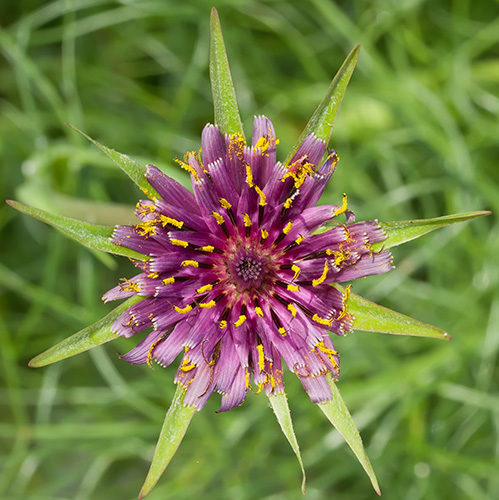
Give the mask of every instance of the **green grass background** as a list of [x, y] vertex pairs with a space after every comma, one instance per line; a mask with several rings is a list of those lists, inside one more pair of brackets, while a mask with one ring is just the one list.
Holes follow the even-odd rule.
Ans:
[[[103, 143], [143, 162], [155, 162], [179, 180], [188, 180], [171, 159], [199, 146], [200, 131], [213, 117], [208, 74], [209, 11], [213, 3], [219, 11], [243, 119], [249, 136], [253, 114], [266, 114], [275, 122], [282, 160], [302, 130], [350, 48], [362, 43], [360, 60], [333, 131], [332, 142], [342, 161], [321, 202], [338, 204], [344, 191], [358, 219], [402, 220], [482, 209], [494, 210], [493, 216], [434, 233], [393, 251], [397, 269], [384, 276], [368, 278], [354, 285], [355, 292], [451, 332], [452, 343], [358, 332], [334, 341], [342, 356], [340, 388], [362, 434], [386, 500], [499, 499], [499, 404], [497, 363], [499, 346], [499, 233], [495, 214], [499, 213], [499, 3], [492, 0], [257, 1], [91, 0], [3, 0], [0, 5], [0, 199], [14, 198], [47, 209], [110, 223], [127, 218], [140, 193], [100, 152], [63, 124], [67, 120]], [[122, 340], [40, 370], [27, 367], [30, 358], [112, 310], [99, 299], [120, 278], [135, 274], [131, 264], [124, 258], [103, 258], [64, 238], [56, 231], [4, 205], [0, 207], [0, 498], [7, 500], [132, 499], [139, 493], [173, 389], [174, 366], [167, 369], [129, 366], [115, 355], [132, 347], [135, 342]], [[263, 395], [250, 394], [242, 407], [217, 416], [217, 396], [194, 418], [180, 449], [149, 499], [301, 499], [299, 467]], [[308, 475], [307, 499], [357, 500], [376, 497], [360, 466], [293, 375], [286, 373], [287, 392]], [[124, 205], [118, 211], [105, 204], [113, 201]]]

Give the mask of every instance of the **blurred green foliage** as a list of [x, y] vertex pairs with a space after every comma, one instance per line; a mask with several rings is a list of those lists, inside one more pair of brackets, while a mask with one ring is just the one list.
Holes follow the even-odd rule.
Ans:
[[[208, 74], [209, 11], [213, 3], [219, 11], [243, 119], [249, 135], [253, 114], [266, 114], [275, 122], [282, 160], [292, 146], [349, 50], [358, 42], [362, 47], [360, 59], [334, 128], [332, 143], [342, 157], [323, 202], [339, 203], [345, 191], [358, 219], [400, 220], [482, 209], [494, 210], [491, 217], [437, 232], [393, 251], [398, 268], [385, 276], [369, 278], [355, 285], [356, 293], [443, 328], [453, 335], [452, 343], [355, 332], [334, 342], [343, 357], [340, 388], [362, 434], [386, 500], [499, 499], [499, 407], [497, 362], [499, 347], [499, 231], [494, 214], [499, 213], [499, 4], [489, 0], [401, 0], [348, 1], [160, 0], [3, 0], [0, 5], [0, 199], [14, 198], [43, 208], [108, 223], [129, 218], [140, 193], [106, 157], [63, 123], [69, 121], [104, 144], [144, 162], [154, 162], [178, 180], [188, 180], [171, 159], [198, 148], [201, 129], [213, 117]], [[136, 341], [122, 340], [44, 369], [28, 369], [28, 359], [110, 311], [99, 299], [121, 277], [135, 273], [127, 260], [99, 256], [5, 205], [0, 207], [0, 497], [5, 500], [136, 499], [173, 391], [174, 366], [167, 369], [129, 366], [114, 354], [129, 349]], [[251, 395], [241, 408], [216, 416], [216, 397], [195, 416], [178, 453], [149, 499], [301, 499], [299, 467], [264, 397]], [[295, 377], [287, 373], [286, 386], [308, 476], [307, 500], [374, 498], [368, 478], [318, 409], [311, 403]]]

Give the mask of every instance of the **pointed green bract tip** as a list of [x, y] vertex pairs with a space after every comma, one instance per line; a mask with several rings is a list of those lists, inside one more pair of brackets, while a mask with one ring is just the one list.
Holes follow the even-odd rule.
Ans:
[[183, 402], [186, 394], [186, 389], [179, 384], [177, 387], [174, 398], [166, 415], [154, 453], [150, 468], [143, 486], [139, 494], [139, 498], [141, 499], [148, 495], [152, 490], [175, 454], [186, 432], [192, 418], [197, 409], [195, 406], [184, 406]]
[[244, 138], [244, 133], [232, 79], [227, 55], [218, 14], [216, 9], [212, 8], [211, 15], [210, 30], [210, 76], [213, 98], [214, 107], [215, 123], [223, 134], [237, 134]]
[[298, 443], [295, 434], [286, 395], [283, 393], [279, 393], [275, 394], [268, 395], [270, 405], [271, 405], [277, 418], [279, 424], [284, 434], [291, 446], [296, 456], [300, 466], [302, 474], [302, 482], [301, 489], [303, 494], [305, 494], [306, 479], [306, 475]]
[[325, 96], [315, 111], [283, 165], [288, 165], [294, 155], [307, 136], [314, 134], [317, 138], [322, 140], [328, 145], [336, 117], [351, 77], [356, 66], [360, 50], [360, 46], [358, 43], [349, 54], [333, 79]]

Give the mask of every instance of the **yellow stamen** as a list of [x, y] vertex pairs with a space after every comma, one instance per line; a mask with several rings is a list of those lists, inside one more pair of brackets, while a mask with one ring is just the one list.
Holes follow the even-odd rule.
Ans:
[[164, 339], [162, 338], [160, 338], [152, 344], [148, 352], [146, 362], [148, 366], [153, 367], [152, 364], [152, 357], [154, 348]]
[[179, 229], [183, 228], [184, 223], [183, 221], [179, 221], [175, 219], [168, 217], [164, 215], [160, 215], [160, 219], [164, 227], [168, 224], [169, 224]]
[[348, 285], [345, 291], [345, 294], [342, 300], [343, 305], [343, 309], [338, 317], [338, 321], [342, 319], [346, 316], [347, 312], [347, 302], [349, 298], [351, 291], [351, 285]]
[[259, 344], [255, 347], [257, 347], [258, 355], [258, 366], [260, 371], [264, 371], [265, 363], [263, 344]]
[[130, 279], [123, 278], [123, 283], [120, 284], [120, 291], [122, 291], [139, 292], [141, 289], [140, 285], [129, 280]]
[[281, 328], [278, 328], [279, 333], [283, 336], [286, 336], [286, 331], [284, 327], [279, 327]]
[[262, 228], [261, 231], [261, 239], [263, 239], [264, 240], [268, 238], [269, 234], [266, 230]]
[[221, 225], [225, 223], [225, 221], [222, 215], [216, 212], [212, 212], [212, 214], [211, 214], [215, 219], [219, 225]]
[[135, 226], [141, 236], [149, 237], [151, 234], [153, 235], [157, 233], [157, 229], [156, 226], [157, 220], [152, 220], [154, 221], [145, 221]]
[[234, 326], [237, 327], [241, 326], [246, 320], [247, 319], [246, 315], [240, 315], [239, 319], [234, 323]]
[[285, 207], [283, 208], [289, 209], [291, 206], [293, 199], [291, 198], [287, 198], [283, 205]]
[[198, 174], [194, 168], [195, 167], [193, 167], [187, 163], [177, 158], [175, 158], [175, 160], [181, 167], [189, 172], [194, 178], [197, 183], [200, 183], [200, 179]]
[[347, 195], [344, 193], [343, 195], [342, 206], [335, 210], [335, 211], [333, 214], [334, 218], [335, 217], [347, 211]]
[[293, 304], [289, 303], [287, 307], [290, 312], [291, 312], [293, 318], [296, 317], [297, 311], [297, 310]]
[[222, 207], [226, 209], [227, 210], [231, 208], [232, 206], [226, 199], [222, 198], [220, 198], [219, 201]]
[[291, 270], [295, 272], [293, 279], [296, 280], [299, 275], [301, 271], [301, 268], [298, 266], [294, 264], [293, 264], [291, 268]]
[[199, 307], [202, 308], [211, 308], [215, 306], [216, 304], [217, 303], [213, 300], [210, 301], [206, 303], [199, 303]]
[[312, 284], [314, 287], [322, 283], [326, 279], [329, 268], [329, 266], [327, 260], [325, 260], [324, 267], [322, 274], [319, 278], [313, 280], [312, 283]]
[[247, 389], [250, 389], [251, 385], [250, 384], [250, 373], [246, 368], [245, 377], [245, 384]]
[[215, 247], [213, 246], [203, 246], [205, 247], [201, 247], [200, 250], [205, 252], [212, 253], [214, 251]]
[[191, 371], [192, 369], [196, 368], [196, 365], [191, 363], [188, 358], [185, 358], [182, 363], [180, 367], [181, 370], [185, 372]]
[[295, 242], [297, 245], [301, 244], [301, 243], [305, 238], [305, 236], [300, 235], [295, 241]]
[[299, 286], [290, 284], [288, 285], [287, 286], [287, 290], [290, 291], [299, 291]]
[[170, 239], [170, 242], [172, 245], [179, 246], [186, 248], [188, 247], [189, 243], [185, 241], [181, 240], [174, 239]]
[[174, 309], [180, 314], [185, 314], [191, 311], [192, 310], [192, 306], [191, 305], [187, 305], [187, 306], [183, 308], [184, 309], [177, 307], [179, 306], [174, 306]]
[[261, 206], [265, 206], [267, 204], [266, 200], [266, 196], [260, 188], [259, 186], [255, 185], [254, 184], [254, 188], [257, 193], [260, 197], [259, 205]]
[[250, 188], [254, 186], [253, 181], [253, 175], [251, 169], [251, 167], [247, 162], [246, 167], [246, 181], [248, 184]]
[[333, 356], [338, 354], [338, 352], [333, 349], [328, 348], [325, 346], [323, 340], [316, 345], [317, 348], [327, 356], [335, 368], [338, 368], [338, 364], [336, 360]]
[[159, 277], [159, 274], [157, 272], [153, 272], [149, 274], [148, 273], [147, 277], [153, 279], [155, 279]]
[[221, 320], [219, 323], [219, 328], [221, 329], [225, 329], [227, 326], [227, 321], [225, 320]]
[[197, 293], [200, 294], [213, 289], [213, 285], [212, 284], [208, 284], [206, 285], [201, 287], [196, 290]]
[[257, 314], [258, 315], [263, 318], [264, 314], [263, 315], [263, 310], [258, 306], [256, 307], [254, 308], [256, 309], [254, 309]]
[[331, 320], [327, 320], [320, 317], [316, 314], [313, 315], [312, 319], [320, 324], [327, 326], [331, 326], [333, 321], [331, 318]]
[[252, 225], [251, 219], [247, 213], [243, 213], [243, 215], [244, 223], [245, 227], [251, 227]]
[[199, 263], [197, 261], [191, 260], [186, 260], [181, 263], [181, 266], [185, 267], [190, 266], [195, 267], [199, 267]]
[[282, 231], [285, 235], [289, 234], [293, 226], [293, 222], [289, 221]]
[[163, 279], [162, 282], [164, 285], [170, 284], [173, 284], [175, 282], [175, 278], [174, 277], [170, 277], [165, 279]]

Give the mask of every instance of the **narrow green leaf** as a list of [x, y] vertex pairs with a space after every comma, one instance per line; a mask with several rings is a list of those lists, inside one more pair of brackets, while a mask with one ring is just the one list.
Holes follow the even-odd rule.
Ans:
[[13, 200], [6, 200], [9, 205], [23, 213], [27, 214], [44, 222], [56, 228], [66, 235], [74, 239], [80, 243], [92, 249], [145, 261], [148, 257], [128, 248], [116, 245], [110, 239], [114, 230], [114, 226], [102, 226], [50, 213]]
[[129, 157], [103, 145], [93, 139], [73, 125], [68, 123], [67, 124], [68, 126], [80, 134], [104, 152], [117, 166], [121, 168], [142, 191], [151, 199], [157, 198], [161, 200], [161, 197], [154, 188], [150, 185], [145, 176], [146, 168], [137, 163]]
[[119, 336], [110, 329], [113, 322], [124, 312], [137, 302], [141, 301], [145, 297], [133, 296], [126, 300], [103, 318], [94, 324], [89, 326], [45, 351], [34, 358], [29, 363], [30, 367], [37, 368], [45, 366], [81, 353], [115, 339]]
[[288, 164], [306, 137], [313, 133], [318, 138], [324, 140], [328, 145], [335, 120], [347, 87], [357, 62], [360, 50], [360, 45], [356, 45], [352, 50], [333, 79], [326, 94], [304, 129], [297, 142], [286, 159], [284, 165]]
[[212, 7], [210, 25], [211, 29], [210, 46], [210, 77], [213, 97], [214, 107], [215, 122], [223, 134], [240, 134], [244, 139], [244, 134], [231, 74], [222, 33], [219, 17], [216, 9]]
[[306, 475], [300, 452], [299, 446], [295, 434], [286, 395], [283, 392], [278, 394], [273, 394], [269, 396], [269, 401], [276, 415], [278, 421], [284, 434], [291, 446], [298, 460], [302, 473], [302, 493], [305, 494]]
[[354, 316], [353, 328], [357, 330], [384, 333], [398, 335], [404, 335], [426, 337], [447, 340], [451, 340], [451, 336], [446, 332], [441, 329], [412, 318], [374, 303], [353, 293], [350, 293], [346, 303], [348, 312]]
[[193, 406], [184, 406], [183, 403], [185, 396], [186, 389], [182, 386], [178, 385], [173, 401], [166, 415], [156, 447], [150, 468], [143, 486], [138, 497], [141, 499], [148, 495], [155, 485], [161, 476], [176, 452], [185, 434], [191, 420], [197, 408]]
[[373, 487], [377, 494], [381, 496], [381, 493], [374, 471], [365, 452], [361, 437], [336, 385], [333, 381], [330, 374], [327, 375], [332, 394], [332, 401], [317, 404], [328, 419], [343, 437], [356, 456], [358, 460], [366, 472], [370, 479]]
[[381, 227], [385, 232], [387, 236], [386, 240], [372, 245], [372, 249], [376, 251], [393, 247], [415, 239], [431, 231], [453, 224], [467, 221], [482, 216], [490, 215], [491, 211], [476, 211], [460, 214], [456, 214], [434, 218], [414, 220], [379, 223]]

